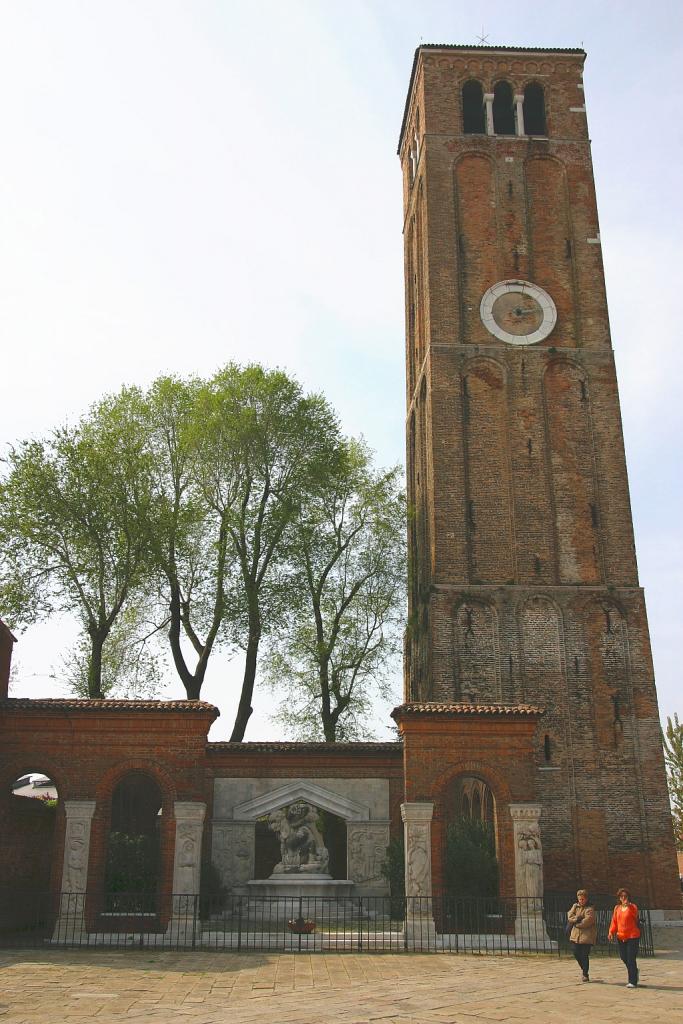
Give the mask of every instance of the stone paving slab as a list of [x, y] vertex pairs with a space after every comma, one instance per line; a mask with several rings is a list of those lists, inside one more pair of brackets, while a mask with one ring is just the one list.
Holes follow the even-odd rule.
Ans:
[[650, 1024], [680, 1024], [683, 1020], [683, 927], [662, 935], [662, 952], [653, 960], [641, 960], [642, 987], [634, 991], [625, 989], [626, 973], [619, 959], [593, 958], [590, 985], [582, 985], [575, 961], [548, 956], [487, 956], [443, 954], [283, 954], [187, 953], [147, 951], [21, 951], [0, 953], [0, 1024], [256, 1024], [482, 1024], [519, 1021], [566, 1024], [574, 1001], [593, 1024], [623, 1024], [624, 1020], [643, 1018]]

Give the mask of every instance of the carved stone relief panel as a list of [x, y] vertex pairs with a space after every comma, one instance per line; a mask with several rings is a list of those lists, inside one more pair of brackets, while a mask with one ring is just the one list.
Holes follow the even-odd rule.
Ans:
[[245, 884], [254, 877], [255, 863], [255, 822], [223, 822], [214, 824], [212, 842], [212, 861], [219, 873], [222, 884], [228, 887]]
[[541, 811], [541, 804], [510, 804], [510, 811], [513, 821], [515, 852], [516, 896], [532, 900], [540, 899], [543, 894], [543, 856], [539, 822]]
[[381, 884], [385, 881], [381, 872], [382, 864], [386, 856], [386, 851], [389, 841], [389, 823], [383, 824], [349, 824], [347, 826], [347, 877], [357, 883], [372, 883]]
[[176, 834], [174, 864], [173, 893], [187, 895], [199, 893], [200, 880], [202, 828], [206, 805], [200, 802], [176, 802], [173, 807], [176, 820]]
[[431, 896], [432, 881], [431, 876], [431, 820], [433, 812], [433, 804], [426, 802], [422, 803], [406, 803], [401, 805], [401, 809], [404, 825], [406, 868], [406, 897], [424, 897]]
[[92, 818], [95, 810], [95, 801], [65, 801], [66, 825], [62, 882], [62, 893], [85, 893], [87, 886], [90, 838]]

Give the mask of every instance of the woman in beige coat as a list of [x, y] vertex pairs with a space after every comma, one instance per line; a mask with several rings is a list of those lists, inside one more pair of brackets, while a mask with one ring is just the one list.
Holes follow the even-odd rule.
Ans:
[[582, 971], [582, 982], [589, 982], [589, 956], [591, 948], [596, 940], [597, 925], [594, 908], [588, 903], [588, 892], [582, 889], [577, 891], [577, 901], [568, 912], [568, 923], [572, 926], [569, 936], [573, 954]]

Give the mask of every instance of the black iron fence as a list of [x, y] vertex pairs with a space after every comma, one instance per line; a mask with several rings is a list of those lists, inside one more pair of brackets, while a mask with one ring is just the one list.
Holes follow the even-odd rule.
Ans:
[[[558, 956], [572, 955], [567, 930], [567, 911], [574, 901], [572, 895], [546, 894], [542, 899], [506, 898], [478, 899], [369, 897], [261, 897], [217, 894], [211, 895], [116, 893], [41, 893], [0, 890], [0, 947], [77, 947], [186, 949], [248, 951], [360, 952], [434, 951], [508, 955], [542, 953]], [[613, 898], [596, 898], [597, 938], [593, 954], [616, 955], [616, 947], [607, 941]], [[642, 925], [641, 956], [654, 956], [649, 910], [639, 905]]]

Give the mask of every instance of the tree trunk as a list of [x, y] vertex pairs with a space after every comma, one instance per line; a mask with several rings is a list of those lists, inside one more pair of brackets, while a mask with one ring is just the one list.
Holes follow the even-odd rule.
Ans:
[[257, 605], [249, 609], [249, 637], [246, 652], [244, 675], [241, 694], [230, 742], [239, 742], [243, 741], [248, 721], [253, 711], [251, 704], [254, 689], [258, 655], [258, 651], [261, 635], [260, 612]]
[[176, 669], [185, 689], [188, 700], [199, 700], [207, 663], [201, 661], [194, 674], [189, 671], [183, 654], [180, 640], [181, 630], [181, 614], [180, 595], [178, 587], [171, 583], [171, 597], [169, 605], [170, 624], [168, 634], [173, 658]]
[[89, 628], [88, 630], [91, 640], [91, 653], [88, 671], [88, 694], [90, 699], [104, 699], [104, 695], [102, 691], [102, 654], [104, 642], [106, 641], [109, 631], [102, 628]]
[[321, 720], [325, 742], [332, 743], [336, 741], [336, 720], [333, 714], [330, 697], [329, 676], [329, 657], [321, 657], [319, 664], [319, 678], [321, 686]]

